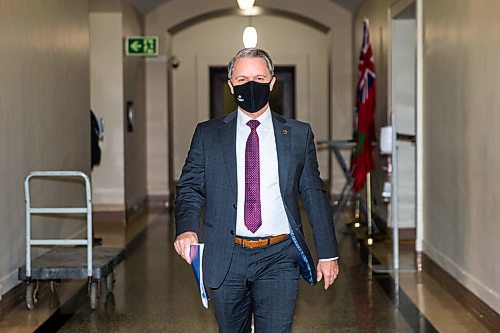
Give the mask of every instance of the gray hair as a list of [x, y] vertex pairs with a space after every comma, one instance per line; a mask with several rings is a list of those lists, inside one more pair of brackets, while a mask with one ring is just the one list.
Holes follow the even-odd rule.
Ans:
[[237, 59], [241, 58], [254, 57], [263, 58], [266, 62], [267, 67], [271, 75], [274, 76], [274, 66], [272, 61], [269, 55], [266, 51], [258, 48], [244, 48], [237, 53], [231, 60], [228, 65], [228, 79], [231, 79], [232, 74], [235, 63]]

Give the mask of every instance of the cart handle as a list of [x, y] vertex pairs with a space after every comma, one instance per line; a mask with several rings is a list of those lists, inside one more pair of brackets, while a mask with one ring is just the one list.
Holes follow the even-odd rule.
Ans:
[[[36, 245], [87, 245], [87, 271], [88, 277], [92, 277], [92, 270], [93, 266], [92, 261], [92, 201], [90, 179], [86, 174], [80, 171], [33, 171], [26, 176], [24, 182], [26, 210], [26, 278], [31, 279], [31, 246]], [[71, 208], [60, 208], [55, 210], [67, 214], [78, 214], [87, 213], [87, 239], [61, 240], [51, 239], [41, 240], [31, 240], [31, 214], [43, 212], [43, 209], [32, 209], [31, 207], [29, 183], [32, 178], [41, 178], [46, 177], [83, 178], [85, 183], [86, 197], [86, 208], [77, 209]], [[45, 210], [50, 211], [55, 209], [51, 208]]]

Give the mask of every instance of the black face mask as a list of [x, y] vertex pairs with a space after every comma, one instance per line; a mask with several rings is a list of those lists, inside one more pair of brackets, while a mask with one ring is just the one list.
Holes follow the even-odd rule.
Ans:
[[234, 92], [234, 100], [237, 105], [242, 109], [250, 113], [254, 113], [260, 110], [268, 103], [270, 94], [270, 83], [259, 83], [254, 81], [250, 81], [244, 84], [236, 86], [233, 86]]

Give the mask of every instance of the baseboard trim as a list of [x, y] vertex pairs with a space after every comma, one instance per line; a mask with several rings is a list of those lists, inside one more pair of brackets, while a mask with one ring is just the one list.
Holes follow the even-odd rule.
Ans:
[[125, 223], [126, 219], [126, 211], [122, 210], [118, 211], [95, 211], [94, 209], [93, 214], [93, 221], [96, 222], [118, 222]]
[[170, 200], [168, 195], [150, 195], [134, 203], [127, 205], [127, 209], [108, 209], [104, 210], [96, 209], [93, 212], [93, 220], [99, 222], [120, 222], [124, 223], [141, 216], [150, 211], [158, 211], [162, 212], [171, 208]]
[[[0, 318], [2, 318], [6, 313], [10, 311], [21, 303], [26, 300], [26, 283], [20, 282], [15, 286], [8, 291], [1, 297], [0, 304]], [[50, 292], [50, 287], [48, 281], [40, 281], [39, 298], [46, 297]]]
[[1, 299], [0, 304], [0, 319], [11, 309], [17, 306], [25, 297], [26, 290], [27, 289], [23, 288], [24, 284], [25, 283], [21, 283], [11, 289], [4, 294]]
[[148, 198], [147, 196], [142, 199], [137, 201], [137, 202], [127, 205], [126, 216], [126, 221], [128, 222], [139, 217], [143, 215], [147, 212], [148, 206]]
[[149, 205], [150, 200], [148, 196], [147, 196], [142, 199], [127, 205], [126, 209], [114, 208], [116, 209], [99, 209], [99, 207], [96, 207], [93, 212], [93, 217], [94, 221], [99, 222], [120, 222], [125, 223], [132, 220], [137, 218], [145, 214], [149, 210], [150, 204]]
[[500, 314], [483, 301], [455, 278], [447, 272], [438, 264], [426, 254], [422, 252], [422, 260], [423, 270], [430, 276], [439, 283], [440, 286], [447, 291], [461, 304], [467, 304], [470, 311], [475, 318], [493, 332], [498, 330], [500, 326]]
[[[399, 231], [399, 240], [402, 241], [415, 241], [416, 239], [416, 228], [400, 228]], [[393, 231], [393, 228], [389, 226], [387, 233], [392, 240]]]
[[147, 205], [148, 209], [155, 211], [159, 210], [163, 211], [164, 210], [168, 210], [171, 206], [170, 202], [169, 195], [149, 195], [147, 198]]

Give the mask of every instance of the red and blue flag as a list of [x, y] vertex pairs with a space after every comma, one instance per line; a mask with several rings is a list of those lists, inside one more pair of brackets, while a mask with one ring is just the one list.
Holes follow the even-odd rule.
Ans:
[[374, 169], [375, 165], [374, 161], [372, 144], [375, 139], [374, 116], [376, 105], [376, 80], [374, 58], [370, 42], [369, 23], [367, 19], [363, 23], [363, 38], [358, 67], [359, 73], [357, 88], [356, 115], [354, 138], [356, 145], [351, 161], [351, 173], [354, 179], [354, 188], [357, 193], [363, 188], [367, 177], [367, 173]]

